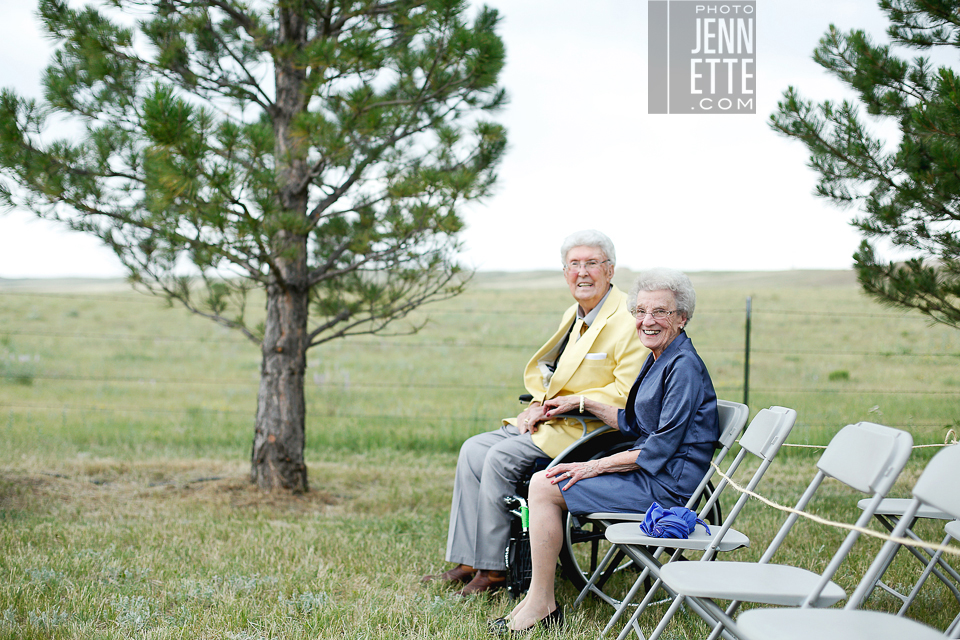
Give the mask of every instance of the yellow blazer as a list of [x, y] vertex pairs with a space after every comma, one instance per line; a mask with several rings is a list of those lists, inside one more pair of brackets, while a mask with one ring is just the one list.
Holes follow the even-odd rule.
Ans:
[[[578, 304], [574, 303], [564, 314], [557, 331], [529, 361], [524, 372], [525, 387], [535, 400], [540, 402], [556, 396], [579, 395], [620, 408], [624, 407], [630, 389], [648, 352], [637, 336], [634, 318], [626, 308], [626, 295], [614, 286], [605, 300], [595, 321], [577, 341], [568, 345], [566, 355], [559, 361], [546, 389], [539, 361], [559, 346], [576, 317]], [[558, 419], [539, 424], [532, 441], [549, 456], [554, 458], [582, 435], [582, 427], [578, 421], [570, 419]], [[603, 423], [590, 420], [588, 429], [595, 429]], [[511, 418], [503, 422], [515, 425], [517, 419]]]

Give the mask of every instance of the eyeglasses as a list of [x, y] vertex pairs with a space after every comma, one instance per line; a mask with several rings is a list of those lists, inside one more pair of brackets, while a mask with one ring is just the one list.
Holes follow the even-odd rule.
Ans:
[[648, 312], [644, 309], [638, 307], [633, 314], [637, 320], [643, 320], [648, 314], [655, 320], [663, 320], [667, 318], [678, 311], [675, 310], [669, 311], [662, 309], [658, 309]]
[[565, 269], [578, 272], [579, 272], [582, 266], [588, 271], [594, 271], [604, 264], [610, 261], [608, 260], [601, 261], [595, 260], [589, 260], [584, 262], [576, 261], [571, 261], [565, 265]]

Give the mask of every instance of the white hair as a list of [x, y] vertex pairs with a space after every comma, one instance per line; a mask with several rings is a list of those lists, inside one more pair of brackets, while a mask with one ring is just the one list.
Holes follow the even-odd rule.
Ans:
[[611, 265], [615, 265], [616, 261], [615, 251], [613, 243], [609, 237], [600, 231], [589, 229], [575, 232], [565, 238], [560, 248], [561, 257], [561, 261], [566, 267], [566, 257], [568, 252], [573, 248], [579, 246], [595, 247], [601, 250]]
[[696, 296], [694, 288], [688, 276], [677, 270], [665, 268], [654, 268], [643, 271], [639, 274], [629, 295], [628, 302], [628, 307], [631, 313], [635, 313], [637, 296], [642, 291], [649, 291], [668, 290], [673, 293], [677, 307], [677, 311], [689, 321], [694, 313], [696, 302]]

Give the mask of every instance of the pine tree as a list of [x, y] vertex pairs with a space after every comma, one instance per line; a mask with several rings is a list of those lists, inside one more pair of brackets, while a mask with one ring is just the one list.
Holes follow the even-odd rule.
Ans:
[[[774, 130], [804, 142], [811, 153], [810, 164], [819, 174], [816, 193], [844, 207], [856, 207], [859, 211], [852, 223], [865, 236], [854, 256], [856, 273], [863, 289], [883, 303], [920, 310], [937, 321], [960, 329], [960, 239], [957, 234], [960, 204], [960, 80], [950, 67], [935, 68], [928, 57], [918, 56], [908, 60], [897, 55], [897, 50], [946, 51], [955, 56], [960, 46], [960, 2], [953, 0], [880, 0], [879, 5], [889, 19], [889, 44], [876, 44], [860, 29], [844, 34], [831, 25], [814, 54], [814, 61], [857, 93], [859, 103], [825, 101], [817, 105], [802, 98], [794, 87], [788, 89], [771, 119]], [[896, 123], [901, 139], [887, 142], [870, 131], [882, 122]], [[904, 261], [882, 260], [880, 244], [884, 241], [909, 257]]]
[[[489, 194], [506, 142], [505, 129], [483, 116], [506, 103], [497, 80], [505, 59], [496, 10], [481, 8], [470, 21], [466, 1], [450, 0], [104, 0], [79, 7], [64, 0], [41, 0], [38, 12], [47, 34], [60, 43], [43, 77], [44, 99], [27, 100], [8, 89], [0, 93], [0, 194], [6, 206], [19, 206], [100, 238], [115, 251], [137, 285], [182, 304], [191, 311], [242, 333], [261, 348], [262, 360], [252, 455], [252, 480], [265, 489], [306, 490], [304, 380], [307, 350], [332, 339], [379, 332], [423, 303], [459, 294], [465, 281], [456, 263], [461, 204]], [[265, 321], [253, 324], [246, 306], [253, 291], [265, 293]]]

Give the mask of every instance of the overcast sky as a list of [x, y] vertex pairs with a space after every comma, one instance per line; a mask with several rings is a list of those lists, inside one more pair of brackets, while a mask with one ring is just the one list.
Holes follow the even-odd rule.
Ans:
[[[558, 248], [564, 236], [580, 228], [598, 228], [614, 238], [620, 265], [636, 270], [647, 266], [668, 266], [690, 271], [717, 270], [847, 269], [860, 238], [848, 223], [854, 211], [838, 209], [812, 195], [815, 182], [803, 145], [774, 134], [767, 123], [784, 88], [794, 84], [809, 98], [841, 98], [849, 95], [811, 60], [812, 51], [831, 22], [844, 30], [861, 27], [882, 40], [886, 23], [874, 0], [757, 0], [756, 31], [757, 114], [753, 115], [647, 115], [647, 3], [642, 0], [489, 0], [500, 12], [508, 62], [501, 81], [510, 94], [510, 104], [497, 118], [509, 128], [510, 149], [502, 165], [495, 196], [466, 210], [465, 264], [483, 270], [553, 269], [559, 266]], [[82, 234], [63, 231], [24, 212], [0, 213], [0, 278], [125, 275], [112, 253]], [[39, 76], [51, 53], [50, 43], [40, 38], [31, 0], [0, 0], [0, 87], [13, 87], [23, 94], [39, 96]]]

